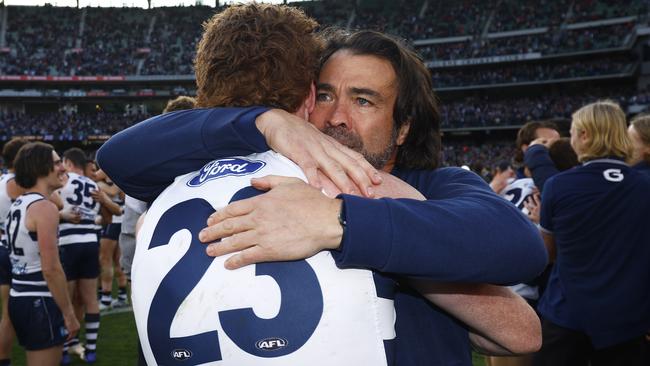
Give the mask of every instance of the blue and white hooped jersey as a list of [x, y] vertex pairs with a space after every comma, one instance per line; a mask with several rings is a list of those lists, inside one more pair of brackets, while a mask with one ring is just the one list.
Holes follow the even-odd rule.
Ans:
[[[536, 192], [536, 187], [532, 178], [513, 179], [500, 194], [504, 198], [512, 203], [520, 209], [526, 216], [529, 212], [528, 209], [524, 206], [524, 202]], [[513, 291], [524, 298], [532, 300], [537, 300], [539, 297], [539, 290], [537, 286], [532, 286], [522, 283], [508, 287]]]
[[528, 197], [530, 197], [536, 191], [536, 187], [532, 178], [524, 178], [511, 181], [501, 193], [500, 195], [507, 200], [511, 202], [521, 210], [524, 214], [528, 214], [528, 210], [525, 208], [524, 203]]
[[[12, 201], [7, 191], [7, 184], [10, 180], [15, 178], [15, 175], [12, 173], [7, 173], [0, 176], [0, 236], [4, 231], [4, 224], [11, 205]], [[0, 237], [0, 245], [4, 245], [4, 239]]]
[[118, 215], [112, 215], [112, 218], [111, 223], [114, 224], [120, 224], [122, 223], [124, 208], [125, 203], [125, 199], [121, 197], [123, 196], [118, 192], [118, 194], [112, 197], [111, 198], [112, 201], [118, 205], [119, 205], [121, 210], [122, 214]]
[[7, 219], [6, 226], [7, 231], [6, 235], [8, 244], [10, 249], [10, 259], [12, 267], [12, 281], [10, 295], [14, 297], [23, 296], [52, 296], [48, 288], [42, 273], [40, 254], [36, 233], [28, 231], [25, 225], [27, 210], [32, 203], [46, 199], [38, 193], [27, 193], [19, 196], [11, 206]]
[[385, 294], [395, 288], [368, 270], [338, 268], [327, 250], [305, 260], [257, 264], [231, 271], [223, 267], [229, 255], [213, 258], [205, 254], [205, 245], [199, 242], [198, 233], [204, 226], [209, 215], [231, 202], [262, 194], [250, 186], [250, 179], [271, 174], [296, 177], [305, 180], [303, 173], [294, 163], [273, 151], [263, 153], [212, 161], [198, 171], [181, 176], [157, 198], [148, 211], [137, 238], [136, 252], [132, 270], [132, 298], [137, 327], [144, 355], [149, 365], [323, 365], [392, 365], [392, 341], [395, 337], [395, 313], [393, 300]]
[[97, 243], [97, 231], [102, 228], [94, 222], [99, 212], [100, 208], [100, 204], [93, 199], [91, 192], [99, 189], [96, 183], [89, 178], [79, 175], [75, 173], [69, 172], [67, 184], [61, 189], [60, 193], [64, 206], [63, 210], [71, 210], [81, 213], [81, 223], [75, 223], [67, 222], [62, 220], [59, 226], [59, 245]]

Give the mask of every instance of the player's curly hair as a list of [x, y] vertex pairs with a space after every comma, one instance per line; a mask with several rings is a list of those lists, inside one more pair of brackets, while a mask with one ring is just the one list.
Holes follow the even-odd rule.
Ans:
[[197, 107], [238, 106], [262, 105], [284, 109], [291, 112], [297, 111], [309, 94], [311, 83], [317, 78], [322, 42], [315, 33], [318, 23], [300, 10], [289, 6], [251, 3], [243, 5], [232, 6], [215, 15], [204, 24], [204, 33], [198, 45], [195, 66], [197, 88]]

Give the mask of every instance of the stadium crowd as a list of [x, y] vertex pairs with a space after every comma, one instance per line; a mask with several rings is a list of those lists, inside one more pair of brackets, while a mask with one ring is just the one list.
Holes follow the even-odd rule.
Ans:
[[[568, 14], [573, 14], [572, 22], [645, 14], [646, 4], [639, 0], [628, 0], [623, 2], [601, 1], [576, 2], [573, 12], [569, 11], [570, 1], [529, 0], [523, 3], [515, 1], [489, 2], [470, 0], [456, 2], [434, 1], [405, 1], [381, 3], [379, 7], [368, 4], [355, 5], [350, 1], [331, 0], [295, 4], [324, 24], [359, 29], [373, 29], [399, 35], [411, 40], [458, 36], [471, 36], [472, 40], [419, 47], [419, 51], [427, 60], [444, 60], [537, 52], [552, 54], [603, 49], [622, 46], [626, 36], [633, 33], [635, 21], [575, 30], [563, 30], [558, 26]], [[192, 74], [192, 62], [201, 32], [200, 24], [216, 10], [205, 6], [164, 8], [150, 10], [119, 8], [64, 8], [47, 6], [43, 7], [5, 7], [3, 12], [8, 12], [3, 53], [0, 57], [0, 75], [185, 75]], [[547, 31], [540, 34], [499, 38], [482, 37], [481, 32], [492, 11], [494, 16], [490, 24], [490, 31], [495, 32], [540, 27], [549, 27]]]
[[[644, 107], [650, 105], [650, 92], [646, 91], [635, 93], [622, 89], [608, 90], [593, 89], [581, 96], [573, 95], [561, 95], [521, 98], [467, 97], [460, 101], [441, 102], [441, 126], [445, 129], [458, 129], [476, 127], [489, 127], [518, 126], [532, 120], [553, 119], [567, 119], [580, 106], [604, 97], [616, 100], [625, 110], [632, 105]], [[92, 113], [56, 113], [26, 114], [11, 112], [0, 113], [0, 140], [7, 141], [15, 136], [42, 136], [47, 141], [85, 141], [91, 136], [103, 136], [112, 135], [138, 122], [150, 118], [149, 114], [136, 114], [102, 112]], [[491, 166], [494, 161], [480, 161], [484, 166]]]
[[581, 96], [573, 95], [558, 95], [529, 98], [518, 98], [494, 100], [487, 97], [467, 97], [462, 100], [448, 103], [442, 103], [442, 128], [485, 127], [516, 126], [532, 120], [555, 119], [568, 119], [573, 111], [580, 106], [604, 97], [616, 100], [625, 109], [631, 105], [646, 105], [650, 103], [650, 93], [644, 92], [628, 94], [624, 90], [612, 91], [599, 91], [594, 90]]
[[[630, 72], [636, 61], [628, 55], [563, 62], [508, 63], [497, 68], [435, 68], [430, 75], [422, 61], [396, 46], [399, 51], [387, 56], [335, 47], [318, 71], [327, 82], [319, 81], [317, 102], [300, 94], [295, 135], [306, 139], [293, 142], [332, 147], [331, 137], [371, 158], [391, 152], [379, 168], [397, 175], [423, 192], [418, 198], [378, 201], [345, 193], [327, 200], [336, 200], [336, 214], [325, 216], [335, 226], [338, 246], [325, 253], [329, 260], [350, 260], [353, 236], [356, 242], [381, 232], [375, 229], [384, 208], [390, 206], [396, 218], [385, 219], [404, 248], [392, 248], [387, 263], [368, 265], [375, 282], [385, 272], [399, 282], [395, 332], [413, 332], [410, 339], [396, 337], [395, 345], [405, 347], [398, 358], [412, 355], [405, 350], [433, 333], [432, 328], [443, 333], [440, 340], [459, 346], [467, 358], [470, 341], [476, 346], [476, 330], [443, 307], [429, 323], [432, 307], [426, 295], [410, 277], [435, 271], [486, 276], [473, 268], [446, 268], [443, 259], [433, 271], [430, 264], [415, 266], [406, 256], [413, 239], [424, 242], [433, 227], [437, 228], [437, 242], [461, 243], [463, 255], [455, 259], [480, 265], [505, 259], [484, 257], [471, 261], [486, 247], [475, 246], [479, 238], [506, 253], [514, 250], [513, 231], [534, 233], [525, 242], [520, 261], [535, 257], [535, 243], [548, 261], [545, 273], [509, 287], [532, 314], [534, 307], [541, 321], [541, 342], [535, 348], [540, 350], [526, 355], [488, 343], [486, 354], [517, 356], [515, 358], [485, 357], [489, 366], [621, 365], [646, 366], [650, 348], [649, 226], [645, 224], [650, 209], [650, 115], [640, 115], [629, 119], [630, 110], [648, 109], [650, 91], [588, 89], [539, 97], [505, 97], [477, 92], [439, 105], [431, 89], [507, 83], [540, 82], [579, 77], [603, 76]], [[270, 150], [294, 149], [294, 144], [273, 145], [273, 135], [261, 116], [287, 112], [252, 106], [233, 117], [232, 110], [212, 110], [225, 104], [211, 99], [214, 84], [233, 76], [213, 64], [212, 46], [195, 26], [211, 16], [212, 9], [204, 7], [158, 9], [153, 17], [145, 10], [51, 8], [63, 18], [44, 26], [49, 32], [44, 42], [30, 17], [47, 23], [50, 16], [35, 7], [11, 18], [7, 38], [14, 47], [0, 58], [2, 73], [97, 75], [121, 71], [122, 74], [192, 74], [196, 48], [211, 75], [197, 73], [198, 98], [182, 97], [170, 102], [162, 114], [107, 142], [97, 160], [114, 174], [116, 184], [98, 167], [94, 152], [75, 148], [60, 153], [48, 144], [30, 142], [23, 137], [41, 137], [45, 141], [86, 141], [90, 136], [113, 135], [151, 116], [118, 113], [0, 113], [4, 171], [0, 178], [0, 296], [3, 308], [0, 322], [0, 366], [11, 365], [11, 347], [15, 341], [25, 348], [29, 365], [68, 365], [74, 353], [87, 363], [96, 363], [100, 323], [106, 320], [99, 312], [129, 306], [127, 285], [135, 250], [135, 223], [147, 204], [124, 195], [130, 190], [149, 203], [147, 236], [191, 233], [187, 253], [156, 285], [170, 287], [154, 311], [155, 296], [136, 317], [154, 317], [159, 328], [144, 328], [153, 335], [146, 340], [144, 358], [177, 360], [193, 353], [161, 346], [173, 345], [172, 322], [186, 294], [167, 279], [183, 263], [190, 271], [177, 273], [196, 275], [186, 260], [198, 252], [205, 262], [205, 234], [217, 232], [219, 221], [236, 210], [220, 210], [213, 214], [215, 205], [195, 196], [189, 201], [176, 201], [188, 188], [221, 178], [219, 169], [245, 169], [247, 163], [237, 167], [209, 165], [194, 176], [177, 176], [177, 196], [158, 196], [165, 187], [155, 186], [187, 161], [222, 159], [214, 154], [236, 150], [233, 146], [220, 150], [219, 139], [208, 139], [216, 131], [225, 133], [224, 141]], [[392, 10], [378, 11], [335, 0], [300, 5], [324, 22], [408, 34], [413, 39], [465, 34], [478, 38], [490, 20], [490, 32], [550, 26], [557, 30], [561, 24], [639, 14], [648, 8], [640, 0], [479, 0], [394, 2]], [[572, 31], [551, 31], [540, 35], [451, 43], [420, 49], [428, 58], [449, 59], [540, 52], [545, 54], [619, 47], [621, 39], [632, 32], [635, 22]], [[439, 129], [520, 126], [516, 141], [441, 143]], [[385, 78], [379, 92], [363, 88], [356, 96], [325, 105], [339, 95], [339, 86], [350, 80], [338, 62], [359, 66], [362, 61], [386, 72], [354, 75], [367, 80]], [[301, 203], [320, 221], [321, 190], [308, 197], [307, 184], [294, 184], [271, 206], [276, 220]], [[380, 117], [349, 113], [350, 108], [373, 108], [375, 98], [388, 89], [394, 104]], [[242, 200], [258, 199], [248, 216], [265, 207], [264, 199], [288, 186], [271, 181], [259, 186], [270, 193]], [[339, 42], [368, 38], [393, 44], [399, 43], [369, 31], [339, 36]], [[203, 227], [183, 227], [201, 208], [209, 215], [212, 232]], [[235, 235], [208, 247], [207, 255], [215, 256], [214, 250], [238, 251]], [[390, 57], [402, 57], [411, 85], [402, 84]], [[355, 211], [373, 219], [358, 236], [359, 217], [348, 214], [367, 203], [369, 210]], [[386, 137], [388, 146], [375, 155], [368, 150], [382, 144], [367, 137]], [[432, 347], [413, 347], [414, 359], [432, 351]], [[511, 262], [499, 274], [527, 270]], [[61, 55], [49, 42], [60, 42], [70, 49]], [[462, 167], [475, 172], [489, 184], [460, 169], [441, 169], [441, 167]], [[184, 144], [199, 131], [203, 144]], [[144, 249], [173, 247], [162, 240]], [[291, 108], [257, 100], [246, 104]], [[31, 322], [35, 315], [47, 314], [49, 322]], [[205, 25], [205, 33], [221, 31], [216, 25]], [[302, 265], [302, 257], [278, 258]], [[362, 122], [383, 122], [366, 131]], [[430, 165], [416, 166], [413, 161], [430, 159]], [[112, 283], [117, 282], [118, 298], [112, 298]], [[225, 202], [237, 207], [237, 193]], [[468, 251], [462, 238], [473, 236]], [[243, 177], [245, 189], [251, 188], [250, 177]], [[444, 232], [444, 224], [456, 226], [453, 232]], [[405, 272], [391, 272], [391, 266], [406, 268]], [[311, 107], [312, 126], [304, 118]], [[310, 32], [296, 32], [314, 42]], [[241, 322], [233, 335], [249, 326]], [[555, 122], [570, 124], [570, 133]], [[257, 352], [265, 352], [256, 338]], [[319, 230], [316, 225], [306, 225], [308, 230]], [[437, 344], [438, 350], [455, 351]], [[244, 359], [254, 353], [241, 351]], [[326, 131], [326, 138], [314, 126]]]
[[512, 36], [472, 41], [445, 43], [418, 47], [417, 49], [424, 59], [432, 61], [439, 60], [449, 60], [536, 53], [547, 55], [623, 47], [627, 36], [631, 34], [634, 24], [629, 23], [560, 32], [547, 32], [539, 34], [520, 36]]
[[634, 62], [627, 56], [616, 57], [575, 61], [560, 63], [516, 63], [496, 68], [464, 69], [434, 69], [432, 75], [436, 88], [443, 88], [469, 86], [488, 85], [547, 81], [586, 77], [594, 77], [629, 73], [633, 71]]
[[86, 141], [90, 135], [112, 135], [148, 117], [148, 115], [136, 115], [126, 116], [119, 113], [98, 112], [94, 113], [69, 114], [65, 113], [47, 113], [34, 115], [13, 113], [0, 113], [0, 139], [6, 141], [15, 136], [41, 136], [47, 141]]

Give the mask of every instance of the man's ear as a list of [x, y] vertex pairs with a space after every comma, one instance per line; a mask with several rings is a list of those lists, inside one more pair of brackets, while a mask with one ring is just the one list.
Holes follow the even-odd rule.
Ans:
[[299, 117], [303, 118], [304, 120], [308, 121], [310, 115], [313, 111], [315, 107], [315, 95], [316, 93], [315, 88], [315, 84], [313, 81], [310, 86], [309, 94], [307, 96], [303, 101], [299, 108], [295, 113]]
[[[314, 82], [312, 82], [310, 87], [310, 91], [308, 96], [305, 102], [306, 109], [309, 115], [312, 113], [315, 107], [316, 90], [316, 86]], [[307, 119], [309, 118], [304, 118]]]
[[396, 146], [400, 146], [404, 143], [409, 131], [410, 127], [410, 121], [407, 121], [400, 127], [396, 141]]

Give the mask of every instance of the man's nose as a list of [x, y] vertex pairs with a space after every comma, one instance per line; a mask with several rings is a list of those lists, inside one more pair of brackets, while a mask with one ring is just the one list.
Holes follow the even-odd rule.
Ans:
[[351, 128], [351, 123], [350, 118], [349, 111], [346, 105], [340, 101], [338, 101], [335, 106], [330, 119], [329, 124], [336, 127], [343, 126], [347, 128]]

